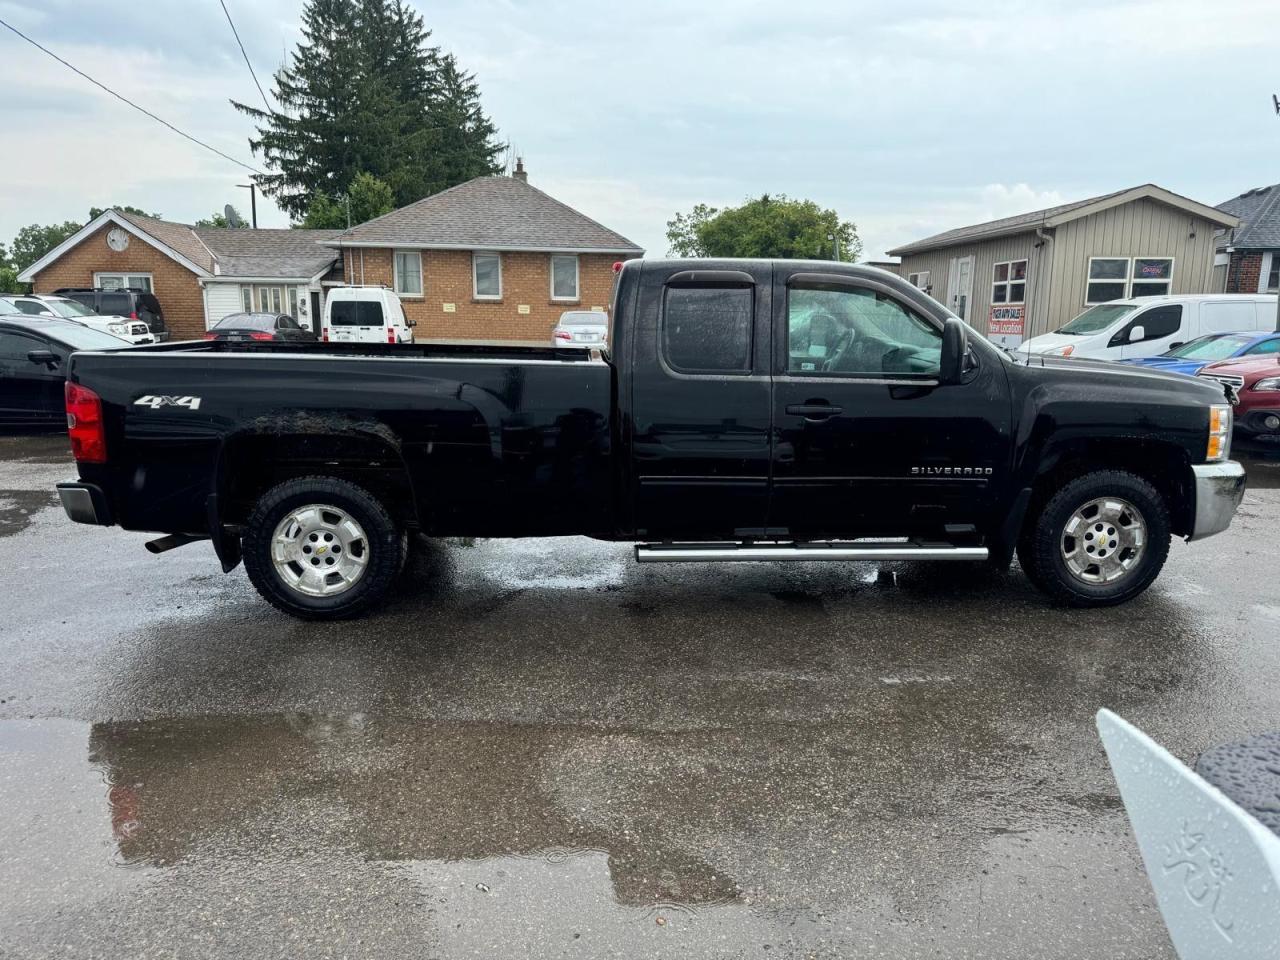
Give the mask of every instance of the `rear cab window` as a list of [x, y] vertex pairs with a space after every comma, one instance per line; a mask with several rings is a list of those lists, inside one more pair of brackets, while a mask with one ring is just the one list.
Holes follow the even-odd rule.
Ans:
[[746, 375], [752, 371], [752, 331], [754, 316], [754, 286], [743, 285], [726, 285], [668, 286], [665, 292], [661, 325], [661, 351], [665, 363], [677, 373], [695, 375]]

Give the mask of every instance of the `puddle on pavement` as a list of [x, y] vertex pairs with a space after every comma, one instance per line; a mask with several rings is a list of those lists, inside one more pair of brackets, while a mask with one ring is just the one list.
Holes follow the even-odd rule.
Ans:
[[26, 529], [39, 511], [58, 505], [58, 496], [51, 490], [0, 490], [0, 538], [16, 534]]

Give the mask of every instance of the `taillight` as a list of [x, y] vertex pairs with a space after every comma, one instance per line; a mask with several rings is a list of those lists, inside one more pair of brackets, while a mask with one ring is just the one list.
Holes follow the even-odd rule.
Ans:
[[250, 339], [257, 341], [269, 341], [273, 339], [273, 334], [267, 332], [255, 331], [249, 333]]
[[101, 399], [94, 391], [68, 380], [64, 390], [68, 432], [75, 461], [86, 463], [105, 463], [107, 459], [105, 431], [102, 415]]
[[138, 315], [136, 311], [131, 311], [130, 316], [130, 320], [138, 320]]
[[395, 329], [389, 327], [386, 331], [388, 344], [396, 344], [397, 342]]
[[329, 342], [329, 329], [325, 326], [322, 330], [322, 335], [321, 340], [325, 343]]
[[218, 338], [218, 334], [211, 332], [205, 332], [203, 339], [207, 341], [214, 340]]
[[554, 338], [559, 340], [572, 341], [572, 336], [568, 331], [556, 330], [554, 333]]

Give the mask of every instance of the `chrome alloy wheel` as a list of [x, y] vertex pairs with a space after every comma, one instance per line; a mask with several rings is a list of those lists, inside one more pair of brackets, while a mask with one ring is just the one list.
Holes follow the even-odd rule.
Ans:
[[271, 546], [274, 567], [282, 582], [300, 593], [313, 597], [328, 597], [343, 593], [359, 582], [368, 567], [369, 545], [364, 529], [345, 510], [326, 504], [309, 504], [292, 510], [275, 528]]
[[1128, 575], [1139, 563], [1146, 547], [1146, 523], [1141, 513], [1129, 502], [1119, 498], [1105, 497], [1087, 501], [1072, 514], [1063, 529], [1060, 544], [1062, 558], [1071, 574], [1082, 582], [1093, 585], [1114, 583]]

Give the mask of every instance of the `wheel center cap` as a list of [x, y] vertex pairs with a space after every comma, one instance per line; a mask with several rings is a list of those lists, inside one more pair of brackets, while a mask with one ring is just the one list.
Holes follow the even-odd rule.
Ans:
[[316, 552], [317, 554], [322, 555], [327, 552], [327, 548], [324, 544], [317, 547]]

